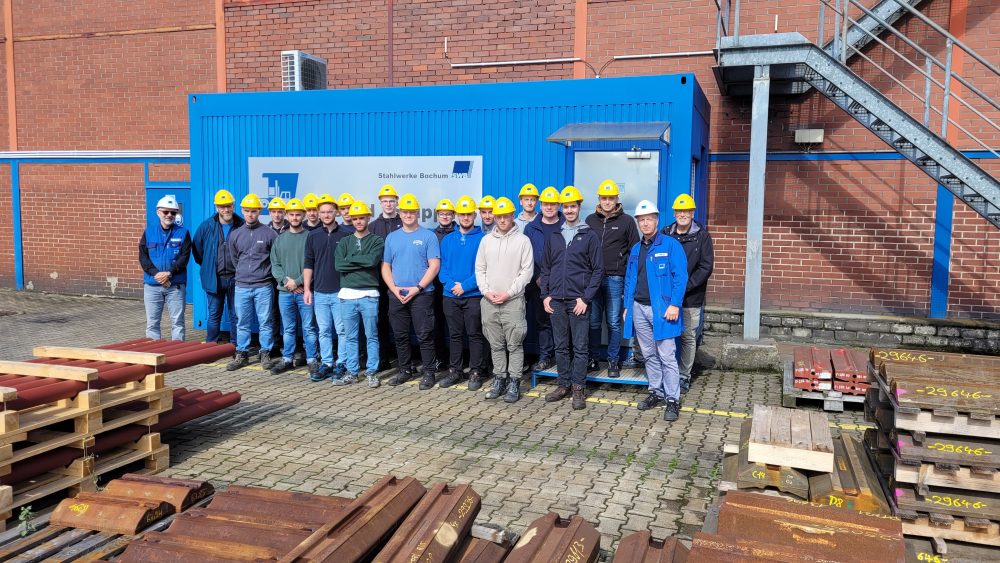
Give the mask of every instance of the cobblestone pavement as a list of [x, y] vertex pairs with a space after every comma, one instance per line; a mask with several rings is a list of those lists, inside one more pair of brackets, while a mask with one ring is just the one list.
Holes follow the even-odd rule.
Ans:
[[[482, 399], [486, 389], [476, 393], [461, 387], [418, 391], [416, 384], [370, 389], [363, 384], [344, 387], [309, 382], [303, 370], [275, 377], [256, 368], [227, 373], [220, 362], [169, 373], [166, 381], [169, 386], [240, 391], [244, 400], [234, 407], [164, 433], [163, 440], [171, 446], [170, 476], [207, 479], [218, 485], [234, 483], [353, 498], [385, 474], [411, 475], [424, 482], [471, 483], [483, 500], [479, 520], [522, 531], [534, 519], [552, 510], [566, 516], [577, 512], [599, 528], [604, 548], [613, 548], [624, 534], [649, 528], [657, 538], [676, 534], [685, 539], [700, 530], [720, 477], [723, 444], [738, 442], [739, 426], [754, 403], [781, 405], [780, 375], [732, 373], [711, 368], [712, 354], [699, 355], [707, 366], [684, 399], [680, 421], [663, 423], [661, 410], [638, 412], [634, 406], [645, 392], [635, 387], [608, 385], [591, 388], [586, 411], [572, 411], [568, 401], [547, 405], [540, 396], [552, 385], [545, 378], [516, 405]], [[34, 344], [95, 346], [144, 336], [144, 318], [142, 302], [96, 298], [58, 296], [0, 290], [0, 359], [27, 359]], [[845, 432], [864, 424], [860, 409], [830, 416]], [[204, 335], [189, 329], [190, 340]], [[707, 342], [706, 351], [720, 343]]]

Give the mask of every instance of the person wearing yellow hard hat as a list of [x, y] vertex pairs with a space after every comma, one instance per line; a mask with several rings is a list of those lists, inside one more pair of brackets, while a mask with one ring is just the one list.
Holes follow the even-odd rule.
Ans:
[[489, 233], [494, 226], [493, 207], [495, 200], [492, 196], [486, 194], [480, 201], [478, 205], [481, 221], [481, 228], [484, 233]]
[[206, 295], [207, 314], [206, 343], [223, 343], [221, 334], [223, 312], [228, 304], [228, 322], [230, 334], [229, 340], [235, 341], [237, 322], [235, 302], [235, 265], [226, 243], [233, 230], [237, 229], [244, 224], [243, 218], [235, 213], [235, 197], [227, 190], [221, 189], [216, 192], [213, 203], [217, 212], [200, 224], [192, 241], [192, 255], [195, 261], [200, 267], [200, 276], [201, 286]]
[[455, 217], [455, 206], [449, 198], [444, 198], [439, 201], [435, 207], [435, 211], [437, 224], [434, 230], [439, 242], [448, 234], [454, 231], [455, 227], [454, 221]]
[[270, 227], [279, 235], [288, 230], [288, 224], [285, 220], [285, 210], [286, 204], [280, 197], [274, 197], [269, 202], [267, 206], [268, 212], [270, 219]]
[[381, 262], [384, 254], [384, 240], [370, 231], [371, 210], [364, 202], [355, 200], [348, 211], [355, 231], [337, 246], [335, 253], [335, 267], [340, 274], [341, 288], [339, 295], [341, 301], [340, 312], [343, 321], [346, 346], [345, 367], [348, 375], [360, 376], [359, 339], [363, 330], [366, 342], [367, 364], [365, 373], [369, 388], [379, 387], [380, 382], [377, 376], [380, 358], [380, 344], [377, 326], [380, 297], [379, 284]]
[[270, 228], [260, 222], [260, 213], [264, 206], [256, 194], [250, 193], [240, 203], [246, 223], [231, 234], [228, 244], [235, 266], [235, 300], [237, 312], [237, 337], [235, 358], [227, 365], [227, 371], [234, 371], [248, 365], [250, 361], [249, 353], [253, 318], [257, 316], [260, 347], [259, 360], [262, 369], [268, 370], [272, 367], [271, 350], [273, 343], [272, 303], [274, 291], [273, 277], [271, 273], [270, 251], [277, 234]]
[[468, 388], [474, 391], [480, 389], [486, 377], [486, 343], [483, 331], [481, 313], [481, 295], [476, 281], [475, 264], [477, 251], [483, 238], [483, 231], [475, 224], [477, 208], [475, 200], [463, 195], [455, 204], [457, 228], [441, 240], [441, 268], [438, 277], [443, 289], [443, 310], [450, 340], [448, 374], [437, 384], [442, 388], [450, 387], [461, 380], [463, 372], [464, 341], [468, 339], [469, 353], [469, 377]]
[[694, 219], [696, 208], [695, 199], [688, 194], [681, 194], [673, 202], [673, 211], [675, 222], [663, 228], [662, 232], [676, 239], [683, 247], [687, 260], [688, 281], [682, 308], [684, 331], [679, 339], [681, 348], [679, 361], [680, 385], [682, 394], [689, 390], [697, 347], [697, 333], [701, 324], [701, 319], [709, 279], [714, 269], [714, 250], [712, 238], [708, 230]]
[[350, 193], [344, 192], [339, 195], [336, 201], [337, 203], [340, 216], [340, 223], [345, 226], [351, 226], [352, 224], [349, 216], [350, 208], [354, 201], [354, 197]]
[[[433, 230], [438, 239], [439, 245], [444, 237], [455, 231], [455, 206], [449, 198], [442, 198], [435, 207], [435, 213], [437, 224]], [[436, 277], [434, 281], [434, 309], [436, 318], [442, 323], [445, 316], [444, 308], [443, 285]], [[434, 334], [436, 357], [440, 360], [449, 356], [446, 330], [437, 330]]]
[[370, 224], [369, 228], [375, 234], [385, 239], [392, 232], [401, 228], [402, 224], [398, 211], [398, 207], [400, 199], [398, 194], [393, 186], [388, 184], [381, 187], [378, 193], [378, 200], [381, 210], [377, 217]]
[[191, 252], [191, 238], [187, 229], [175, 222], [181, 210], [175, 195], [166, 195], [157, 201], [156, 208], [157, 221], [148, 223], [139, 241], [139, 260], [143, 273], [143, 298], [146, 315], [146, 337], [158, 340], [161, 336], [161, 320], [164, 307], [168, 308], [171, 321], [171, 340], [185, 340], [185, 289], [187, 282], [187, 267]]
[[525, 289], [532, 279], [534, 268], [531, 242], [520, 230], [514, 221], [515, 205], [509, 198], [501, 197], [495, 201], [493, 208], [496, 227], [483, 239], [476, 256], [476, 278], [477, 284], [484, 297], [482, 301], [482, 318], [483, 330], [490, 345], [495, 378], [485, 399], [495, 399], [503, 395], [506, 403], [513, 403], [520, 399], [520, 381], [524, 364], [523, 342], [526, 325], [526, 306], [524, 294]]
[[527, 225], [537, 216], [537, 209], [539, 194], [539, 190], [534, 184], [526, 183], [521, 188], [518, 195], [519, 202], [521, 206], [521, 212], [516, 216], [515, 220], [522, 233]]
[[628, 253], [639, 240], [639, 233], [634, 219], [625, 212], [620, 201], [620, 190], [618, 184], [609, 179], [602, 182], [597, 189], [598, 202], [595, 212], [586, 217], [586, 222], [599, 237], [603, 251], [604, 273], [600, 290], [590, 307], [590, 358], [588, 362], [588, 372], [600, 371], [600, 356], [604, 321], [607, 321], [608, 333], [606, 356], [608, 364], [607, 376], [611, 378], [620, 377], [621, 363], [619, 356], [621, 347], [623, 323], [622, 319], [624, 284]]
[[306, 218], [303, 226], [307, 231], [311, 231], [320, 227], [322, 223], [319, 218], [319, 213], [318, 209], [319, 201], [319, 197], [315, 194], [310, 192], [305, 195], [302, 201], [305, 209]]
[[271, 374], [278, 375], [294, 367], [296, 357], [297, 339], [296, 334], [301, 329], [305, 360], [312, 374], [319, 368], [316, 359], [318, 346], [316, 329], [313, 323], [314, 316], [313, 307], [304, 301], [304, 260], [306, 243], [310, 232], [304, 229], [305, 210], [300, 200], [293, 198], [284, 205], [288, 227], [273, 243], [270, 254], [272, 275], [277, 283], [278, 295], [278, 307], [283, 333], [281, 351], [281, 358], [275, 361], [271, 368]]
[[532, 371], [546, 371], [555, 364], [551, 316], [546, 312], [538, 283], [546, 242], [553, 233], [559, 232], [563, 221], [559, 203], [559, 191], [555, 187], [549, 186], [542, 191], [539, 197], [541, 212], [525, 227], [524, 233], [532, 243], [534, 266], [534, 277], [526, 291], [526, 297], [531, 315], [534, 321], [538, 344], [538, 359], [531, 368]]
[[558, 376], [556, 389], [545, 396], [547, 402], [559, 401], [571, 395], [573, 410], [585, 409], [585, 387], [589, 349], [589, 323], [588, 308], [598, 292], [603, 275], [603, 258], [598, 235], [579, 217], [584, 197], [575, 186], [565, 186], [559, 198], [565, 220], [559, 231], [548, 238], [539, 281], [545, 310], [551, 314]]
[[648, 410], [665, 403], [663, 419], [671, 423], [680, 417], [680, 381], [674, 340], [683, 332], [683, 321], [681, 306], [687, 284], [687, 261], [682, 247], [675, 239], [658, 231], [659, 213], [657, 206], [649, 200], [643, 200], [636, 206], [635, 215], [642, 238], [631, 250], [628, 260], [625, 288], [625, 336], [630, 337], [634, 333], [643, 351], [649, 394], [638, 406], [638, 410]]
[[433, 306], [433, 282], [440, 270], [440, 248], [437, 238], [432, 231], [420, 226], [421, 207], [416, 197], [411, 194], [404, 194], [400, 199], [398, 209], [403, 228], [390, 233], [386, 239], [382, 268], [382, 276], [388, 287], [389, 317], [395, 341], [398, 363], [398, 373], [388, 383], [393, 386], [400, 385], [413, 377], [415, 369], [411, 362], [410, 329], [414, 330], [419, 345], [422, 364], [422, 375], [419, 385], [420, 390], [430, 389], [436, 384], [435, 375], [437, 362], [435, 345], [433, 336], [435, 321]]

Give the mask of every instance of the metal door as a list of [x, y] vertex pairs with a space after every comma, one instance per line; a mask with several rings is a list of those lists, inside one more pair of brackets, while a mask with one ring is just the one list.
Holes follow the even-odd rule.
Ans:
[[658, 203], [660, 172], [660, 150], [647, 150], [645, 151], [574, 151], [574, 184], [583, 194], [587, 202], [585, 215], [591, 213], [596, 205], [596, 191], [599, 184], [606, 179], [612, 179], [617, 183], [621, 191], [620, 198], [626, 213], [632, 214], [637, 204], [645, 198]]

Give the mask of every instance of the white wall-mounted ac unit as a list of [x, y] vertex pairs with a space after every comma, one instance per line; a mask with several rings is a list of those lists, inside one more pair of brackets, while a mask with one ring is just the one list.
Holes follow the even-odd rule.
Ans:
[[282, 87], [283, 91], [319, 90], [327, 88], [327, 62], [323, 59], [298, 50], [281, 51]]

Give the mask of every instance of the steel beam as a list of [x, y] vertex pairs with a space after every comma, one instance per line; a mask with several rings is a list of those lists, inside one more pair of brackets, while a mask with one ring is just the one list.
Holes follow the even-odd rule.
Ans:
[[751, 118], [751, 132], [749, 174], [744, 307], [744, 341], [759, 341], [762, 265], [762, 246], [767, 140], [768, 113], [770, 89], [770, 66], [756, 66], [753, 87]]

